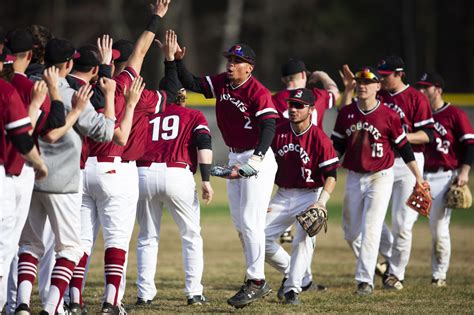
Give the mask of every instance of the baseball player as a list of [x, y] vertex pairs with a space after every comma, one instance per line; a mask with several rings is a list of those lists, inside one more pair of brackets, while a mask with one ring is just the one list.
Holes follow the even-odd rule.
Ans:
[[[426, 97], [414, 88], [403, 82], [404, 74], [404, 62], [400, 57], [391, 55], [387, 57], [379, 63], [378, 69], [381, 76], [382, 88], [378, 95], [381, 101], [393, 110], [399, 115], [408, 140], [413, 145], [413, 149], [419, 170], [423, 170], [424, 162], [423, 152], [425, 145], [434, 141], [434, 124], [429, 103]], [[403, 289], [403, 281], [411, 250], [412, 230], [419, 214], [406, 206], [405, 202], [410, 195], [415, 184], [415, 179], [405, 165], [401, 157], [396, 157], [394, 168], [395, 175], [392, 196], [392, 227], [391, 231], [385, 226], [382, 235], [380, 252], [388, 261], [389, 268], [384, 279], [384, 289]]]
[[374, 68], [366, 67], [355, 73], [357, 100], [341, 109], [336, 120], [335, 127], [331, 137], [339, 156], [346, 154], [348, 158], [344, 158], [342, 166], [349, 170], [345, 190], [343, 208], [343, 227], [345, 238], [357, 257], [357, 262], [355, 278], [358, 284], [356, 294], [361, 295], [368, 295], [373, 293], [373, 281], [383, 223], [387, 209], [394, 179], [394, 146], [416, 181], [422, 184], [423, 180], [405, 132], [402, 128], [400, 117], [386, 105], [376, 98], [376, 94], [381, 88], [381, 76]]
[[157, 261], [161, 217], [164, 205], [171, 214], [179, 228], [182, 244], [183, 261], [185, 276], [185, 291], [188, 305], [198, 305], [208, 302], [203, 293], [203, 287], [201, 283], [203, 268], [203, 242], [200, 233], [200, 209], [193, 175], [197, 168], [198, 163], [201, 171], [202, 185], [202, 198], [209, 203], [213, 195], [213, 190], [209, 182], [210, 168], [212, 161], [212, 147], [210, 131], [206, 119], [200, 111], [185, 108], [186, 91], [181, 88], [176, 103], [167, 105], [165, 112], [150, 116], [145, 154], [137, 163], [139, 172], [140, 186], [140, 198], [138, 204], [137, 217], [140, 227], [137, 249], [137, 270], [138, 304], [150, 304], [156, 294], [156, 289], [154, 281]]
[[319, 203], [325, 207], [330, 195], [333, 191], [336, 183], [336, 170], [339, 160], [330, 140], [321, 129], [312, 123], [315, 100], [314, 92], [304, 87], [292, 90], [287, 100], [289, 119], [290, 123], [284, 122], [277, 127], [272, 146], [278, 166], [275, 182], [278, 186], [278, 190], [270, 203], [266, 221], [265, 233], [266, 237], [266, 261], [284, 275], [281, 293], [279, 289], [279, 298], [285, 298], [285, 304], [299, 304], [298, 296], [302, 289], [303, 278], [314, 251], [315, 237], [310, 237], [300, 225], [296, 225], [296, 234], [293, 240], [291, 258], [288, 253], [275, 241], [281, 233], [295, 222], [295, 216], [312, 204]]
[[312, 117], [312, 123], [321, 128], [323, 128], [323, 119], [325, 111], [333, 107], [339, 97], [339, 91], [335, 82], [323, 71], [315, 71], [311, 73], [308, 71], [304, 62], [300, 60], [291, 58], [281, 67], [281, 81], [285, 84], [286, 88], [274, 94], [272, 98], [274, 104], [280, 116], [279, 123], [283, 118], [288, 119], [288, 105], [286, 101], [292, 90], [300, 88], [305, 88], [307, 83], [315, 83], [319, 81], [323, 84], [324, 89], [313, 88], [312, 91], [315, 96], [315, 102]]
[[236, 294], [227, 301], [229, 305], [239, 308], [243, 307], [270, 293], [271, 289], [265, 280], [264, 267], [265, 234], [264, 227], [266, 212], [271, 196], [277, 165], [272, 151], [269, 147], [274, 137], [275, 121], [279, 116], [272, 102], [270, 92], [258, 81], [252, 75], [256, 59], [254, 51], [248, 46], [244, 44], [239, 44], [231, 47], [223, 53], [227, 60], [226, 72], [220, 74], [198, 78], [188, 72], [181, 61], [185, 53], [185, 48], [179, 50], [177, 60], [178, 73], [183, 86], [188, 89], [203, 94], [208, 98], [216, 97], [216, 113], [217, 123], [226, 144], [229, 148], [229, 165], [240, 164], [240, 172], [248, 178], [235, 179], [227, 181], [227, 191], [232, 218], [242, 244], [246, 260], [246, 282]]
[[[14, 180], [11, 175], [6, 175], [4, 163], [9, 149], [6, 142], [8, 137], [15, 149], [21, 153], [23, 158], [32, 164], [36, 174], [37, 179], [45, 178], [48, 174], [48, 170], [44, 162], [40, 157], [38, 151], [34, 145], [34, 141], [29, 133], [32, 128], [28, 115], [19, 95], [13, 86], [0, 77], [0, 110], [1, 114], [0, 125], [1, 134], [0, 139], [0, 245], [0, 289], [4, 292], [4, 284], [7, 280], [9, 266], [11, 261], [10, 248], [11, 235], [15, 226], [11, 219], [16, 220], [16, 216], [11, 214], [16, 210], [16, 201]], [[12, 63], [16, 57], [12, 55], [8, 55], [4, 47], [0, 56], [0, 73], [2, 72], [4, 63]], [[4, 300], [2, 300], [0, 310], [3, 308]]]
[[445, 202], [445, 195], [453, 182], [460, 187], [467, 184], [474, 155], [474, 131], [465, 112], [444, 101], [443, 98], [444, 80], [438, 73], [424, 73], [416, 84], [418, 89], [427, 96], [430, 103], [437, 132], [433, 143], [426, 147], [424, 152], [425, 158], [424, 175], [426, 180], [430, 182], [433, 201], [429, 219], [432, 236], [432, 284], [437, 287], [446, 287], [446, 277], [449, 266], [451, 247], [449, 228], [451, 209], [447, 208]]
[[[81, 175], [79, 168], [79, 162], [81, 146], [81, 135], [86, 135], [94, 139], [104, 141], [110, 141], [113, 135], [115, 112], [113, 106], [106, 105], [104, 114], [97, 114], [88, 101], [90, 97], [90, 86], [86, 86], [77, 94], [69, 86], [65, 78], [72, 68], [74, 57], [77, 57], [74, 47], [67, 40], [53, 39], [46, 45], [45, 58], [46, 64], [59, 68], [59, 91], [68, 115], [73, 112], [80, 112], [76, 117], [74, 128], [70, 129], [54, 143], [50, 144], [40, 140], [39, 144], [46, 162], [54, 170], [45, 181], [35, 183], [28, 219], [29, 224], [25, 225], [20, 241], [18, 272], [17, 312], [28, 313], [32, 286], [35, 278], [38, 260], [43, 254], [44, 248], [41, 239], [42, 231], [46, 217], [48, 215], [55, 237], [56, 263], [52, 273], [48, 297], [43, 306], [45, 312], [51, 314], [55, 313], [64, 292], [69, 283], [75, 266], [83, 254], [80, 248], [80, 225]], [[115, 85], [109, 80], [102, 79], [101, 83], [109, 100], [113, 95]], [[80, 111], [72, 107], [73, 97], [76, 104], [81, 102]], [[66, 119], [66, 126], [54, 130], [71, 127]]]

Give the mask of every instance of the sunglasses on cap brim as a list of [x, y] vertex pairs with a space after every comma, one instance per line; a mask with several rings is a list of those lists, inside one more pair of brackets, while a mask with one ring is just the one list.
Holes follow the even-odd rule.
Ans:
[[373, 73], [369, 71], [360, 71], [355, 74], [355, 80], [368, 80], [372, 81], [379, 82], [379, 78]]

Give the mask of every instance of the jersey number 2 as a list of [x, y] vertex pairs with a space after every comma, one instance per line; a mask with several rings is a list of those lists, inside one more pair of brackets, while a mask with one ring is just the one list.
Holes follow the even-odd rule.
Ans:
[[152, 141], [159, 141], [160, 139], [165, 140], [171, 140], [176, 138], [178, 134], [179, 130], [179, 116], [175, 115], [171, 115], [163, 118], [161, 117], [157, 117], [151, 120], [149, 124], [153, 124], [153, 128]]

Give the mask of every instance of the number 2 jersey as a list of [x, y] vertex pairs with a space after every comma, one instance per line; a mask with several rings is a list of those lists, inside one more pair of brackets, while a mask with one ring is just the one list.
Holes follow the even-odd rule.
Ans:
[[474, 145], [474, 131], [465, 112], [447, 103], [438, 110], [433, 112], [434, 124], [436, 130], [434, 143], [427, 145], [424, 152], [425, 160], [424, 170], [428, 172], [436, 172], [441, 168], [445, 170], [450, 170], [457, 169], [460, 165], [464, 150], [466, 144]]
[[188, 164], [192, 172], [195, 173], [197, 165], [197, 147], [195, 143], [195, 136], [200, 133], [205, 133], [210, 134], [210, 130], [206, 119], [200, 111], [184, 107], [173, 103], [174, 104], [167, 104], [165, 111], [161, 113], [150, 115], [149, 120], [145, 152], [139, 160], [159, 163], [174, 162], [180, 162]]
[[293, 130], [290, 123], [287, 121], [278, 125], [276, 131], [272, 146], [278, 166], [275, 182], [279, 187], [286, 188], [313, 188], [322, 187], [324, 183], [323, 173], [329, 172], [339, 166], [339, 160], [330, 140], [328, 136], [319, 128], [315, 124], [310, 124], [309, 128], [299, 134]]
[[272, 101], [271, 93], [255, 78], [251, 76], [243, 83], [236, 87], [232, 86], [227, 78], [227, 73], [222, 73], [214, 76], [206, 76], [201, 79], [206, 90], [204, 94], [206, 98], [216, 97], [216, 113], [217, 123], [222, 135], [223, 139], [227, 146], [235, 148], [246, 149], [255, 148], [258, 142], [260, 132], [259, 129], [259, 122], [264, 119], [278, 119], [279, 115]]
[[375, 172], [390, 168], [394, 163], [394, 153], [392, 145], [398, 148], [403, 147], [407, 142], [406, 135], [402, 127], [399, 115], [397, 114], [386, 105], [378, 101], [376, 107], [366, 112], [362, 111], [359, 107], [356, 102], [342, 108], [338, 114], [333, 132], [331, 138], [334, 142], [336, 149], [340, 146], [345, 147], [345, 154], [342, 165], [344, 168], [361, 173]]

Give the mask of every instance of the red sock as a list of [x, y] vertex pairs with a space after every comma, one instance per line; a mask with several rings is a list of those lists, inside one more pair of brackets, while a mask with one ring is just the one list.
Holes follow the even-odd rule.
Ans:
[[17, 305], [24, 303], [29, 305], [33, 286], [36, 277], [38, 260], [29, 253], [23, 253], [19, 255], [18, 266], [18, 275], [17, 298]]
[[88, 258], [88, 256], [85, 252], [84, 255], [76, 266], [74, 270], [72, 278], [70, 282], [70, 299], [71, 303], [77, 303], [81, 305], [83, 304], [82, 297], [82, 289], [84, 278], [85, 271]]
[[75, 267], [75, 263], [65, 258], [58, 258], [52, 272], [51, 278], [51, 282], [49, 291], [48, 296], [45, 303], [45, 310], [50, 314], [54, 314], [57, 312], [57, 308], [72, 277]]
[[111, 303], [113, 305], [117, 305], [117, 298], [120, 284], [123, 272], [123, 268], [125, 261], [126, 251], [116, 248], [109, 248], [105, 250], [104, 264], [104, 268], [106, 283], [105, 302]]

